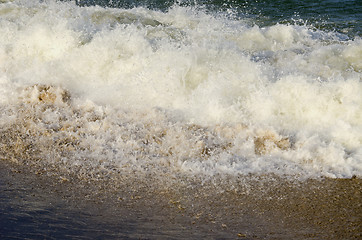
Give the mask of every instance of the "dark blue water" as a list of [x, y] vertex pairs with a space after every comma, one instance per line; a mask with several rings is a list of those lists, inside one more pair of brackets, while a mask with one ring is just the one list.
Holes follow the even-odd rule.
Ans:
[[350, 37], [361, 37], [362, 31], [362, 1], [356, 0], [329, 0], [319, 1], [307, 0], [303, 1], [299, 0], [282, 0], [278, 1], [268, 0], [253, 1], [243, 0], [193, 0], [184, 0], [178, 1], [170, 0], [166, 1], [156, 0], [145, 0], [141, 1], [129, 0], [77, 0], [78, 5], [83, 6], [99, 5], [104, 7], [121, 8], [143, 7], [157, 10], [166, 11], [174, 5], [188, 6], [198, 8], [203, 11], [209, 12], [215, 14], [226, 13], [233, 18], [239, 18], [250, 17], [254, 19], [254, 23], [261, 27], [273, 25], [278, 23], [285, 24], [296, 24], [307, 25], [317, 29], [328, 31], [336, 31], [347, 35]]

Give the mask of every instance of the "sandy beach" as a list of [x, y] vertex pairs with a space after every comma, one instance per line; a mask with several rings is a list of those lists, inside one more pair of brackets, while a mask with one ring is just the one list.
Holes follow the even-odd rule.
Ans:
[[248, 176], [203, 183], [197, 180], [179, 180], [173, 187], [158, 185], [156, 179], [148, 178], [119, 177], [110, 179], [82, 180], [74, 176], [36, 170], [1, 160], [1, 224], [0, 234], [1, 238], [29, 238], [40, 237], [46, 239], [59, 239], [65, 237], [84, 239], [96, 238], [119, 239], [287, 239], [359, 239], [361, 235], [361, 198], [362, 180], [357, 178], [347, 179], [332, 179], [293, 181], [271, 176], [264, 177]]

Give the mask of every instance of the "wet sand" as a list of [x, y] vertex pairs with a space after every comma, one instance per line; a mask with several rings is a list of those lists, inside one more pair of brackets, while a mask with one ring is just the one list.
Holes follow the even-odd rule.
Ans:
[[64, 174], [60, 174], [55, 171], [43, 171], [2, 160], [0, 164], [0, 239], [22, 239], [27, 238], [62, 239], [66, 238], [89, 239], [260, 239], [362, 239], [362, 179], [357, 178], [347, 179], [324, 179], [299, 181], [272, 176], [246, 176], [205, 182], [198, 179], [169, 179], [169, 184], [161, 183], [152, 175], [142, 177], [130, 176], [107, 176], [92, 180]]

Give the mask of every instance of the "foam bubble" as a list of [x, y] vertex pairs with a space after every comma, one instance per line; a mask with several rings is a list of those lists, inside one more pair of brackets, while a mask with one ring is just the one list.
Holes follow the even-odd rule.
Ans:
[[74, 166], [82, 166], [89, 171], [120, 169], [127, 171], [147, 171], [158, 168], [162, 172], [182, 172], [186, 174], [259, 174], [270, 173], [312, 176], [347, 177], [361, 174], [362, 119], [361, 46], [361, 39], [342, 41], [332, 34], [315, 31], [303, 26], [277, 24], [269, 27], [251, 26], [242, 21], [231, 20], [223, 16], [214, 16], [192, 8], [175, 6], [166, 12], [152, 11], [144, 8], [124, 9], [105, 9], [98, 7], [78, 7], [70, 3], [26, 1], [17, 1], [0, 4], [0, 84], [3, 132], [9, 138], [2, 145], [17, 143], [6, 150], [19, 159], [39, 159], [48, 164], [56, 164], [70, 169]]

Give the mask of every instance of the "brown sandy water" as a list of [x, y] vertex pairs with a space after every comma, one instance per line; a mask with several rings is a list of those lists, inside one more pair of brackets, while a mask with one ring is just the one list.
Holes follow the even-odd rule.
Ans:
[[324, 179], [299, 181], [272, 176], [243, 176], [204, 182], [199, 179], [184, 179], [170, 180], [173, 184], [161, 184], [152, 174], [143, 178], [128, 176], [111, 176], [90, 180], [80, 179], [75, 176], [60, 174], [54, 171], [46, 172], [1, 160], [0, 211], [0, 238], [5, 239], [62, 239], [66, 238], [89, 239], [251, 239], [360, 239], [362, 234], [361, 220], [362, 216], [362, 180], [357, 178], [347, 179]]

